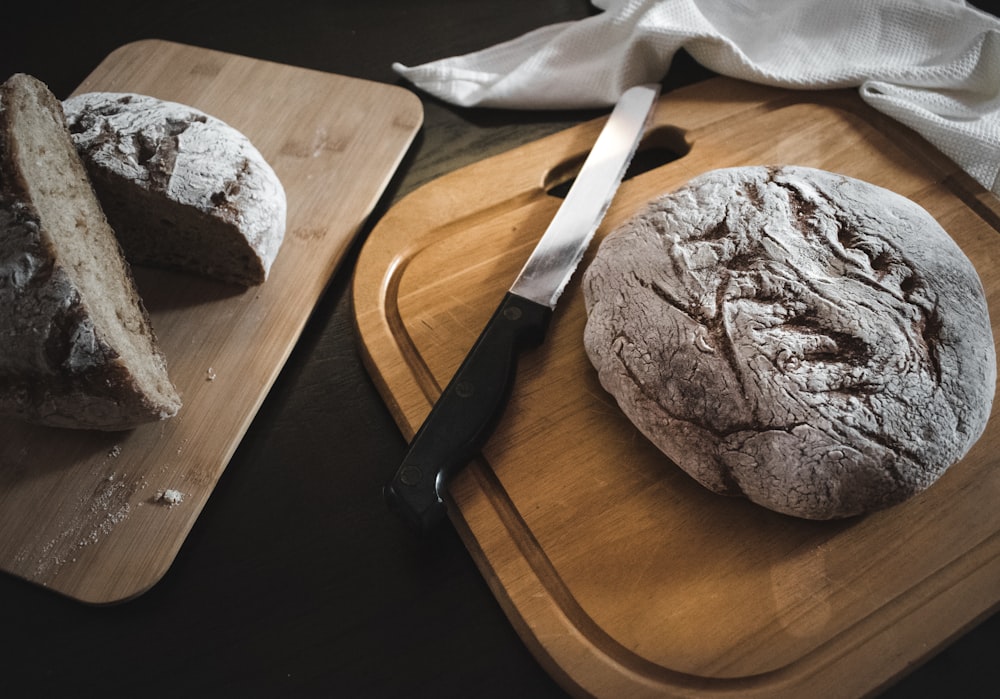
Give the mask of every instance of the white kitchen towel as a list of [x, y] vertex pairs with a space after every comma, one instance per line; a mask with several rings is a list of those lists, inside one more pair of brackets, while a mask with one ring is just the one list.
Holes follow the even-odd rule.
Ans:
[[628, 86], [663, 79], [676, 52], [682, 48], [704, 66], [720, 74], [774, 86], [804, 89], [858, 87], [861, 97], [873, 107], [917, 131], [993, 193], [1000, 195], [1000, 20], [959, 0], [592, 0], [603, 12], [581, 20], [549, 25], [484, 50], [412, 67], [396, 63], [393, 68], [416, 86], [454, 105], [529, 109], [590, 108], [611, 105]]

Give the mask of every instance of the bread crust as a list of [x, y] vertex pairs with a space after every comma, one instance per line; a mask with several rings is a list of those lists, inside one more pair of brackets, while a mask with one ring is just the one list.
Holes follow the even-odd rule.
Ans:
[[[140, 386], [132, 367], [113, 346], [103, 328], [96, 324], [89, 300], [83, 297], [59, 251], [53, 235], [73, 235], [73, 231], [51, 231], [39, 209], [38, 186], [31, 187], [29, 170], [18, 156], [19, 123], [14, 111], [24, 108], [42, 113], [52, 132], [44, 134], [59, 162], [73, 180], [81, 196], [94, 196], [82, 165], [72, 145], [58, 101], [39, 80], [18, 73], [0, 86], [0, 414], [48, 425], [86, 429], [119, 430], [175, 415], [180, 407], [180, 399], [166, 375], [166, 361], [158, 349], [146, 309], [142, 305], [127, 265], [121, 258], [112, 231], [103, 218], [94, 219], [92, 212], [100, 212], [95, 200], [90, 213], [78, 212], [77, 226], [103, 237], [112, 251], [118, 251], [121, 280], [134, 304], [138, 327], [134, 330], [149, 339], [152, 350], [146, 360], [151, 365], [144, 370], [159, 378], [156, 392]], [[38, 108], [24, 105], [29, 100], [37, 100]], [[58, 191], [44, 196], [59, 197]]]
[[135, 93], [93, 92], [70, 97], [63, 104], [72, 137], [86, 166], [102, 204], [130, 262], [177, 269], [245, 286], [263, 283], [280, 248], [285, 232], [287, 202], [284, 189], [272, 168], [244, 134], [220, 120], [189, 106]]
[[980, 438], [988, 419], [997, 377], [993, 337], [983, 287], [973, 265], [936, 221], [915, 202], [874, 185], [825, 171], [793, 167], [747, 167], [710, 171], [657, 200], [605, 238], [583, 279], [588, 318], [583, 342], [603, 384], [636, 426], [681, 468], [714, 492], [744, 496], [769, 509], [813, 520], [847, 517], [892, 506], [929, 487]]

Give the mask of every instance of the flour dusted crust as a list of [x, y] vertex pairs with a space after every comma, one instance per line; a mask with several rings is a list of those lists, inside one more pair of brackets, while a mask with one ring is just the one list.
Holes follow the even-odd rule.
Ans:
[[60, 104], [42, 82], [19, 73], [0, 86], [0, 414], [53, 426], [117, 430], [173, 416], [182, 405], [168, 377], [165, 362], [114, 235], [103, 214], [69, 135]]
[[86, 165], [102, 205], [131, 263], [171, 267], [246, 286], [263, 283], [285, 237], [286, 194], [274, 171], [245, 135], [218, 119], [188, 106], [133, 93], [90, 92], [69, 98], [63, 104], [72, 137]]
[[673, 461], [710, 490], [744, 497], [776, 511], [814, 520], [845, 517], [892, 506], [927, 488], [968, 451], [985, 429], [994, 394], [997, 361], [982, 283], [969, 260], [930, 215], [911, 200], [871, 184], [824, 171], [798, 167], [745, 167], [708, 172], [658, 200], [605, 238], [583, 280], [588, 317], [583, 344], [603, 383], [633, 423]]

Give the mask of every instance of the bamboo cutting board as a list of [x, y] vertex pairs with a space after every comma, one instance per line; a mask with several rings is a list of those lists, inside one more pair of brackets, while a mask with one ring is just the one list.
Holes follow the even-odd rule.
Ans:
[[[994, 609], [1000, 599], [1000, 429], [995, 418], [970, 453], [927, 492], [891, 510], [842, 522], [810, 522], [776, 514], [742, 500], [714, 495], [696, 484], [639, 435], [600, 386], [581, 345], [585, 314], [578, 271], [559, 304], [546, 343], [523, 359], [508, 412], [478, 459], [450, 487], [452, 520], [520, 635], [539, 660], [567, 690], [584, 697], [752, 697], [855, 696], [878, 690]], [[385, 215], [366, 242], [355, 275], [356, 319], [368, 367], [406, 437], [411, 437], [496, 306], [560, 203], [546, 191], [574, 173], [604, 121], [596, 120], [454, 172], [410, 194]], [[918, 137], [867, 108], [853, 92], [787, 92], [719, 78], [663, 96], [643, 149], [670, 149], [684, 155], [624, 182], [583, 265], [587, 265], [601, 237], [653, 197], [713, 168], [752, 164], [799, 164], [840, 172], [890, 188], [923, 204], [955, 237], [982, 275], [995, 325], [1000, 318], [1000, 204]]]
[[[0, 569], [89, 603], [108, 603], [135, 597], [157, 582], [169, 567], [300, 334], [307, 319], [352, 240], [372, 210], [422, 123], [422, 106], [415, 96], [401, 88], [151, 39], [127, 45], [112, 53], [76, 90], [136, 92], [188, 104], [217, 117], [245, 133], [273, 167], [287, 191], [287, 235], [266, 283], [244, 290], [184, 275], [135, 268], [137, 282], [184, 404], [177, 418], [119, 433], [80, 432], [27, 426], [13, 421], [0, 422]], [[157, 497], [168, 489], [182, 494], [177, 504]]]

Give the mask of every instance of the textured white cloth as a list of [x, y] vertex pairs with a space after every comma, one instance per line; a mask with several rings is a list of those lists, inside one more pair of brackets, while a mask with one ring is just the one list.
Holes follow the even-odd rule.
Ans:
[[861, 97], [873, 107], [917, 131], [987, 188], [1000, 196], [1000, 20], [959, 0], [592, 0], [602, 13], [581, 20], [550, 25], [481, 51], [412, 67], [394, 63], [394, 70], [420, 88], [455, 105], [535, 109], [585, 108], [610, 105], [631, 85], [663, 79], [675, 53], [682, 48], [704, 66], [720, 74], [774, 86], [804, 89], [858, 87]]

